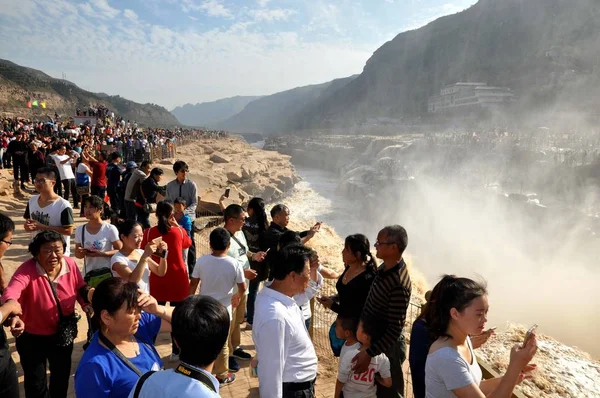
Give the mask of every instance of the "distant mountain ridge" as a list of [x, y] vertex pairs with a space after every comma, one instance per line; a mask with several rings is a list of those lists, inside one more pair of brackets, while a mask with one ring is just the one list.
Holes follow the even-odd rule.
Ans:
[[37, 99], [46, 103], [47, 109], [36, 109], [34, 115], [40, 115], [47, 114], [52, 115], [56, 112], [62, 115], [75, 115], [76, 108], [84, 108], [92, 104], [102, 104], [127, 120], [137, 121], [140, 126], [155, 127], [173, 127], [181, 124], [168, 110], [161, 106], [153, 104], [140, 104], [118, 96], [111, 96], [104, 93], [93, 93], [82, 89], [73, 83], [68, 81], [54, 78], [38, 70], [18, 65], [10, 61], [0, 59], [0, 112], [8, 115], [19, 116], [31, 116], [33, 111], [25, 107], [29, 99]]
[[260, 96], [235, 96], [237, 97], [226, 98], [211, 102], [198, 103], [194, 105], [188, 104], [174, 108], [171, 112], [181, 123], [190, 126], [213, 127], [242, 111], [247, 104], [262, 97]]
[[300, 87], [263, 97], [248, 103], [242, 111], [217, 125], [221, 128], [242, 133], [253, 133], [274, 134], [290, 132], [294, 130], [298, 121], [306, 110], [316, 103], [323, 100], [334, 91], [353, 80], [355, 76], [339, 79], [325, 83]]

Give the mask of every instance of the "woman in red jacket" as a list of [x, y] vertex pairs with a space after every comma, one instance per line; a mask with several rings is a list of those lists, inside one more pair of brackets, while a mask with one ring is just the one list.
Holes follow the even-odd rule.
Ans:
[[[165, 305], [168, 301], [172, 307], [176, 307], [187, 298], [189, 291], [189, 278], [186, 264], [183, 259], [182, 250], [191, 247], [191, 240], [186, 231], [179, 225], [174, 216], [174, 207], [169, 201], [162, 201], [157, 204], [156, 215], [158, 222], [157, 226], [149, 228], [144, 231], [144, 238], [142, 242], [142, 248], [149, 242], [160, 238], [168, 245], [167, 256], [167, 271], [165, 275], [161, 277], [150, 273], [150, 295], [154, 297], [160, 305]], [[179, 349], [173, 342], [171, 360], [178, 360]], [[154, 261], [160, 261], [160, 258], [154, 256]]]

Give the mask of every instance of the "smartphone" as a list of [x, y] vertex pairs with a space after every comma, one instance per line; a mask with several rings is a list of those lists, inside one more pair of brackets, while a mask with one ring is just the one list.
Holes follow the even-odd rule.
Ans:
[[227, 198], [229, 198], [230, 192], [230, 188], [227, 188], [225, 191], [224, 197], [225, 196]]
[[532, 334], [535, 333], [535, 332], [539, 325], [535, 324], [526, 332], [522, 346], [523, 347], [525, 347]]
[[159, 245], [162, 241], [162, 236], [161, 238], [160, 236], [152, 240], [152, 243], [156, 245]]

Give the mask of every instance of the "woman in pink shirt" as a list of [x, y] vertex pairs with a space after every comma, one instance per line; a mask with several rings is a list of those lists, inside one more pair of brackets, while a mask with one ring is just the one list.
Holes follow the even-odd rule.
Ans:
[[[16, 339], [16, 346], [24, 373], [24, 385], [26, 397], [66, 397], [71, 369], [71, 358], [74, 342], [59, 338], [59, 320], [74, 316], [76, 300], [86, 311], [89, 305], [87, 298], [87, 287], [74, 260], [63, 255], [66, 247], [62, 234], [52, 231], [41, 231], [28, 246], [33, 258], [25, 262], [17, 269], [3, 293], [2, 302], [18, 301], [22, 308], [22, 319], [25, 324], [25, 330], [21, 336]], [[49, 387], [46, 381], [46, 361], [48, 361], [51, 373]], [[60, 308], [56, 304], [55, 293], [58, 297]]]

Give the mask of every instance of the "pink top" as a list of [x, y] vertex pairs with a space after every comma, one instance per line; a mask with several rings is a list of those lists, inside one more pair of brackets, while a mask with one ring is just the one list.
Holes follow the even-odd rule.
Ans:
[[[25, 324], [25, 331], [32, 334], [41, 335], [51, 335], [57, 332], [59, 320], [59, 315], [56, 302], [42, 266], [38, 265], [35, 259], [30, 259], [17, 268], [2, 296], [2, 303], [12, 299], [19, 302], [23, 311], [21, 318]], [[63, 315], [68, 316], [74, 312], [76, 299], [83, 307], [84, 303], [78, 293], [79, 289], [86, 285], [74, 260], [68, 257], [64, 257], [67, 267], [63, 266], [58, 276], [54, 281], [60, 302]]]

